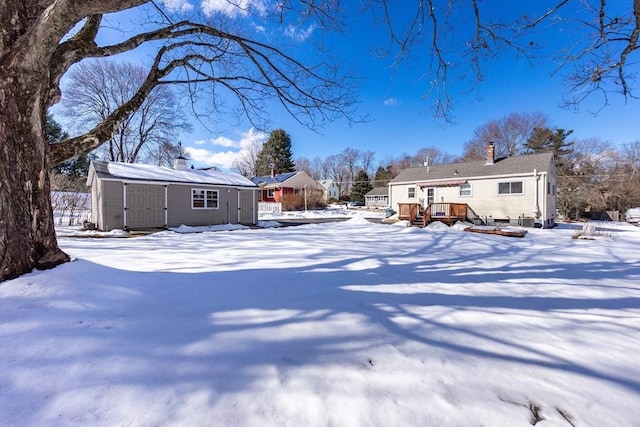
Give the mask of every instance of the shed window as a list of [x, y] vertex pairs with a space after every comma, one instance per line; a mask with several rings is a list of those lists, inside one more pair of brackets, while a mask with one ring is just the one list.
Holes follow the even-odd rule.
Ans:
[[462, 197], [467, 197], [472, 195], [471, 190], [471, 184], [467, 183], [465, 184], [460, 184], [459, 189], [459, 195]]
[[191, 201], [192, 209], [218, 209], [218, 190], [198, 189], [192, 189], [192, 196]]
[[408, 190], [408, 198], [411, 199], [416, 197], [416, 191], [415, 187], [409, 187]]
[[523, 194], [523, 181], [514, 181], [512, 182], [502, 182], [498, 184], [498, 194], [504, 194], [502, 195], [511, 194]]

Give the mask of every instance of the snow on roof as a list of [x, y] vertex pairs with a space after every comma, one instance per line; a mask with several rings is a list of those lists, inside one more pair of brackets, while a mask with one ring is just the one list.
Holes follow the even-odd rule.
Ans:
[[93, 162], [96, 170], [102, 178], [115, 178], [146, 181], [175, 182], [193, 183], [227, 185], [255, 187], [255, 184], [248, 179], [239, 174], [231, 172], [223, 172], [218, 170], [212, 169], [203, 170], [199, 169], [175, 170], [167, 167], [143, 164], [137, 164], [114, 162]]

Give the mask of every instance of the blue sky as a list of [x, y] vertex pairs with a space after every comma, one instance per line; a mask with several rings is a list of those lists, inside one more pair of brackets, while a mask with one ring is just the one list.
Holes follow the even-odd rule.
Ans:
[[[391, 67], [391, 58], [373, 59], [370, 48], [388, 42], [388, 32], [382, 27], [373, 27], [371, 14], [358, 15], [353, 13], [348, 17], [346, 33], [328, 36], [325, 40], [364, 78], [358, 90], [357, 114], [369, 116], [370, 122], [351, 125], [345, 120], [334, 122], [315, 132], [305, 128], [274, 106], [271, 116], [273, 129], [282, 128], [291, 135], [294, 157], [321, 158], [338, 153], [347, 147], [376, 153], [375, 163], [404, 154], [414, 155], [420, 148], [433, 146], [453, 155], [460, 155], [465, 142], [472, 138], [474, 129], [493, 119], [498, 119], [511, 113], [543, 112], [549, 117], [551, 125], [574, 130], [573, 137], [579, 139], [595, 137], [618, 145], [640, 140], [640, 102], [631, 98], [626, 100], [619, 96], [611, 96], [607, 107], [595, 115], [603, 100], [594, 96], [582, 104], [579, 111], [571, 111], [558, 107], [567, 86], [560, 76], [550, 77], [554, 67], [549, 61], [538, 62], [533, 66], [523, 58], [508, 54], [484, 64], [485, 79], [472, 94], [463, 94], [471, 85], [468, 79], [448, 81], [456, 105], [453, 112], [457, 123], [449, 124], [432, 116], [430, 100], [423, 99], [428, 89], [422, 76], [428, 65], [428, 53], [424, 46], [414, 51], [411, 62], [395, 69]], [[249, 141], [264, 141], [268, 135], [255, 131], [249, 124], [228, 120], [215, 124], [212, 132], [194, 122], [194, 131], [181, 137], [187, 154], [196, 166], [217, 166], [226, 169]], [[321, 35], [316, 26], [306, 22], [296, 26], [285, 24], [268, 28], [269, 33], [293, 40], [292, 54], [302, 56], [317, 55], [312, 44]], [[543, 40], [536, 40], [545, 50], [552, 51], [572, 42], [572, 35], [565, 33], [563, 25], [555, 23]], [[525, 13], [510, 8], [528, 8], [527, 3], [488, 0], [480, 3], [487, 17], [496, 14]], [[202, 2], [207, 8], [240, 22], [256, 19], [240, 14], [224, 0], [207, 0]], [[184, 0], [164, 1], [175, 9], [195, 9], [198, 4]], [[393, 12], [401, 18], [406, 17], [413, 2], [401, 1]], [[268, 5], [269, 0], [241, 0], [242, 5], [259, 8]], [[460, 21], [454, 23], [455, 28], [470, 28], [464, 17], [459, 17]], [[640, 71], [636, 52], [633, 72]], [[540, 1], [537, 6], [544, 8], [549, 1]]]

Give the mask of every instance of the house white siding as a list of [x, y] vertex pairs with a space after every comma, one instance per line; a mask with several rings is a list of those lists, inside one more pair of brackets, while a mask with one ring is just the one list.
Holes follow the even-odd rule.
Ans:
[[337, 184], [332, 180], [328, 179], [319, 181], [320, 185], [324, 188], [324, 197], [325, 201], [330, 199], [334, 199], [338, 200], [340, 195], [339, 192], [339, 188]]
[[[389, 186], [390, 206], [398, 212], [398, 203], [417, 203], [426, 208], [430, 203], [465, 203], [481, 218], [489, 222], [496, 219], [515, 222], [520, 218], [533, 218], [544, 227], [550, 227], [555, 223], [556, 201], [556, 173], [552, 155], [546, 153], [515, 158], [502, 159], [493, 164], [477, 162], [433, 166], [429, 168], [414, 168], [400, 174]], [[431, 191], [432, 200], [428, 199]]]

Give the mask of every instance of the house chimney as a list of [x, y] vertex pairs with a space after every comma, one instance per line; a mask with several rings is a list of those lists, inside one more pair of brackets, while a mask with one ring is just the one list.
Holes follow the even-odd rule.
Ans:
[[177, 170], [188, 170], [187, 161], [187, 159], [182, 156], [178, 156], [174, 161], [174, 169]]
[[275, 167], [272, 163], [270, 166], [271, 166], [270, 173], [271, 178], [275, 178], [276, 173], [275, 172]]
[[487, 145], [486, 150], [486, 165], [490, 165], [494, 164], [494, 158], [495, 160], [494, 153], [494, 143], [490, 141]]

